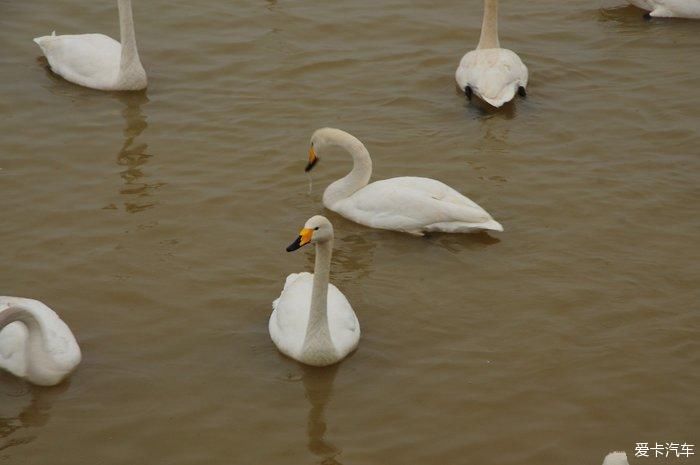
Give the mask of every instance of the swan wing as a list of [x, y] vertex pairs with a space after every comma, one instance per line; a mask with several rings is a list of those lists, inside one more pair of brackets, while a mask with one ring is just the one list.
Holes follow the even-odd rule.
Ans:
[[110, 89], [116, 82], [118, 77], [121, 58], [121, 46], [119, 42], [103, 34], [83, 34], [79, 35], [55, 35], [39, 37], [34, 39], [46, 57], [53, 72], [74, 83], [88, 87], [104, 90]]
[[517, 54], [507, 49], [496, 48], [494, 49], [481, 49], [472, 51], [463, 56], [455, 75], [457, 83], [463, 91], [468, 85], [477, 96], [496, 108], [513, 99], [519, 87], [526, 87], [528, 80], [528, 70]]
[[298, 357], [302, 349], [309, 318], [313, 275], [307, 272], [290, 274], [287, 278], [280, 297], [273, 302], [273, 310], [269, 322], [269, 330], [271, 338], [280, 351], [293, 358]]
[[26, 346], [28, 335], [28, 330], [22, 322], [14, 321], [0, 330], [0, 368], [8, 371], [14, 375], [20, 377], [26, 377]]
[[345, 357], [349, 353], [353, 351], [358, 345], [360, 337], [360, 327], [359, 322], [349, 302], [342, 292], [333, 284], [329, 284], [328, 301], [328, 319], [331, 339], [336, 350], [341, 358]]
[[371, 183], [351, 196], [337, 203], [334, 207], [335, 211], [359, 223], [375, 228], [396, 230], [416, 234], [421, 234], [428, 231], [465, 232], [481, 229], [502, 231], [502, 226], [492, 218], [490, 214], [477, 204], [457, 191], [439, 181], [427, 178], [415, 177], [398, 177]]

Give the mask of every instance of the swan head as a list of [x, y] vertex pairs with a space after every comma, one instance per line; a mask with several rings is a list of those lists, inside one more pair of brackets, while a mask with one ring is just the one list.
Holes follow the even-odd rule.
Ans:
[[311, 171], [319, 160], [317, 153], [325, 146], [339, 145], [344, 146], [351, 142], [360, 142], [355, 137], [346, 132], [339, 129], [326, 127], [318, 129], [312, 134], [310, 142], [309, 157], [305, 170], [307, 172]]
[[305, 223], [304, 227], [300, 232], [296, 240], [285, 249], [289, 252], [294, 251], [310, 243], [321, 243], [330, 241], [333, 237], [333, 227], [329, 220], [319, 214], [311, 218]]

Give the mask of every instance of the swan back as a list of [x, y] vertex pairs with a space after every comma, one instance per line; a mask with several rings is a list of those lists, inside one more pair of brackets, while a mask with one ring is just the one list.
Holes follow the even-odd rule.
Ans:
[[516, 53], [508, 49], [494, 48], [474, 50], [468, 53], [462, 58], [455, 74], [456, 82], [462, 91], [468, 86], [479, 97], [494, 107], [499, 107], [513, 99], [519, 87], [527, 88], [528, 78], [528, 69]]

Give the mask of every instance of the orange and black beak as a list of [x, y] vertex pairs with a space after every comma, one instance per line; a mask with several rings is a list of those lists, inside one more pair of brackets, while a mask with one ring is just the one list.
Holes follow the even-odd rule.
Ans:
[[316, 155], [313, 145], [312, 144], [309, 150], [309, 159], [305, 169], [305, 173], [311, 171], [314, 166], [315, 166], [319, 159]]
[[312, 229], [305, 228], [301, 230], [301, 231], [297, 239], [291, 244], [286, 248], [287, 252], [291, 252], [296, 250], [311, 242], [312, 237], [313, 233]]

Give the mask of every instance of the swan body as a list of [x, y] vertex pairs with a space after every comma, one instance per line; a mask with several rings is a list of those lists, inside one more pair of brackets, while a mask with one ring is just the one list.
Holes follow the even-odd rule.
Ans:
[[130, 0], [118, 0], [120, 23], [120, 34], [122, 43], [102, 34], [60, 35], [52, 35], [35, 38], [34, 42], [38, 44], [48, 61], [52, 71], [73, 83], [98, 90], [141, 90], [147, 87], [147, 77], [137, 52]]
[[471, 51], [464, 55], [460, 62], [455, 74], [455, 78], [459, 88], [469, 96], [473, 94], [495, 107], [499, 107], [514, 98], [517, 91], [524, 95], [528, 80], [528, 70], [518, 55], [511, 50], [500, 48], [497, 25], [498, 9], [498, 0], [484, 0], [484, 15], [480, 40], [476, 50]]
[[81, 360], [81, 351], [71, 331], [55, 312], [41, 302], [30, 299], [14, 297], [0, 297], [0, 367], [9, 372], [34, 384], [48, 386], [58, 384], [75, 369]]
[[700, 18], [700, 0], [627, 0], [631, 4], [649, 12], [649, 17], [654, 17], [669, 18], [673, 17], [684, 18]]
[[629, 465], [627, 458], [626, 452], [611, 452], [606, 456], [602, 465]]
[[333, 232], [331, 223], [323, 216], [315, 216], [308, 220], [298, 239], [286, 249], [291, 252], [308, 243], [316, 243], [316, 261], [314, 274], [306, 272], [290, 274], [286, 280], [280, 297], [273, 302], [273, 310], [269, 322], [269, 331], [272, 341], [282, 353], [304, 364], [315, 366], [326, 366], [339, 362], [358, 347], [360, 335], [360, 326], [352, 307], [340, 290], [329, 282], [330, 261], [332, 252]]
[[331, 128], [321, 128], [312, 135], [308, 169], [315, 165], [318, 159], [316, 152], [329, 145], [337, 145], [349, 152], [353, 158], [353, 170], [345, 177], [331, 184], [323, 194], [323, 203], [325, 207], [353, 221], [373, 228], [392, 230], [418, 235], [430, 232], [465, 233], [483, 230], [503, 231], [503, 227], [480, 206], [454, 189], [437, 180], [420, 177], [399, 177], [368, 183], [371, 176], [372, 164], [368, 151], [358, 139], [346, 132]]

